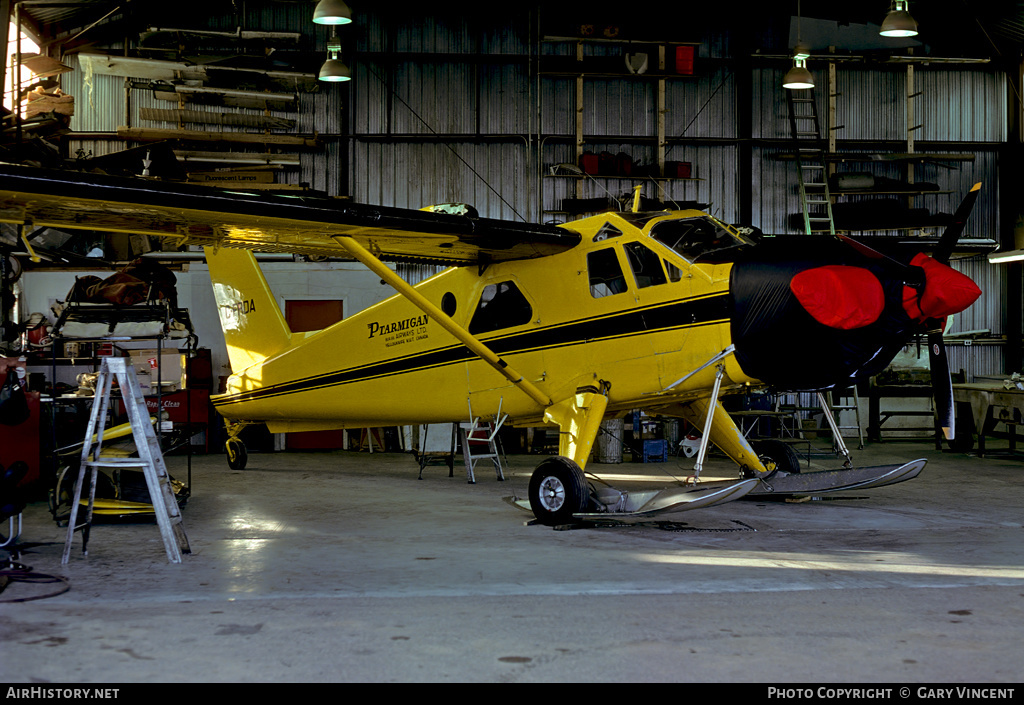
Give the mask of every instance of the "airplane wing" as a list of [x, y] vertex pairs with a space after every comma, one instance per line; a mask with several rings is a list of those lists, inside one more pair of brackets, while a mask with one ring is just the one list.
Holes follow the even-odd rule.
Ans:
[[361, 204], [319, 196], [290, 196], [240, 192], [193, 185], [0, 164], [0, 222], [64, 230], [77, 229], [150, 235], [186, 244], [243, 248], [260, 251], [350, 258], [348, 251], [334, 238], [341, 236], [353, 239], [381, 260], [417, 262], [459, 266], [541, 257], [568, 250], [581, 240], [577, 233], [561, 227]]

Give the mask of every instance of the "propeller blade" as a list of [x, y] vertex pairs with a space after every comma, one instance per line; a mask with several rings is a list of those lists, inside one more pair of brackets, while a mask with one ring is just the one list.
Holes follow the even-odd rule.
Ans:
[[836, 237], [861, 254], [871, 259], [880, 260], [901, 273], [905, 284], [909, 286], [924, 286], [923, 272], [920, 267], [912, 267], [881, 252], [851, 237], [837, 233]]
[[935, 409], [940, 425], [947, 440], [953, 440], [955, 436], [955, 426], [952, 384], [945, 347], [943, 340], [943, 331], [929, 331], [928, 340], [931, 378], [935, 404]]
[[966, 222], [973, 208], [979, 194], [981, 186], [980, 182], [975, 184], [960, 205], [954, 215], [951, 223], [944, 232], [938, 245], [932, 255], [934, 259], [947, 265], [951, 255], [963, 231]]

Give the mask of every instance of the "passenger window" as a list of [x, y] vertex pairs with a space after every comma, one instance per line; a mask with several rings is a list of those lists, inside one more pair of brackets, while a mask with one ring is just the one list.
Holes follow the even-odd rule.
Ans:
[[532, 319], [532, 306], [512, 281], [486, 285], [469, 327], [469, 333], [478, 334], [529, 323]]
[[656, 253], [638, 242], [629, 242], [624, 245], [631, 268], [638, 288], [643, 288], [666, 283], [667, 279], [661, 265], [661, 259]]
[[588, 253], [587, 257], [590, 291], [593, 298], [600, 298], [624, 292], [627, 290], [625, 279], [613, 247]]
[[679, 282], [682, 278], [682, 271], [672, 263], [667, 260], [664, 260], [665, 269], [671, 282]]

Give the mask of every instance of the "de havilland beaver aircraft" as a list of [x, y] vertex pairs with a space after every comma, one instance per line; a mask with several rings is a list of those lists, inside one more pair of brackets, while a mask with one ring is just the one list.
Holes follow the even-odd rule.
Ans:
[[[248, 194], [164, 182], [0, 165], [0, 221], [28, 226], [143, 234], [204, 246], [233, 373], [224, 392], [211, 400], [230, 428], [259, 421], [275, 432], [459, 422], [474, 414], [523, 426], [552, 425], [560, 430], [558, 456], [541, 461], [529, 483], [529, 505], [541, 523], [557, 525], [592, 516], [640, 517], [729, 501], [751, 493], [815, 493], [885, 485], [917, 476], [925, 461], [871, 468], [853, 467], [837, 430], [834, 435], [847, 459], [843, 469], [803, 473], [783, 443], [751, 445], [722, 406], [721, 397], [763, 386], [780, 391], [820, 392], [849, 386], [882, 370], [914, 335], [929, 332], [937, 412], [947, 437], [953, 438], [952, 392], [940, 334], [946, 317], [969, 307], [981, 293], [976, 284], [947, 265], [981, 185], [971, 189], [931, 256], [892, 257], [844, 237], [751, 238], [701, 211], [607, 212], [559, 226], [526, 224], [442, 212], [354, 204], [339, 199]], [[602, 420], [635, 409], [686, 419], [704, 432], [693, 475], [699, 475], [708, 443], [713, 443], [740, 467], [736, 482], [688, 484], [648, 494], [591, 488], [584, 471]], [[398, 294], [316, 333], [291, 333], [254, 257], [253, 251], [355, 258], [397, 290]], [[411, 287], [384, 263], [390, 260], [452, 265], [432, 278]], [[229, 463], [244, 464], [244, 449], [237, 438], [228, 438]]]

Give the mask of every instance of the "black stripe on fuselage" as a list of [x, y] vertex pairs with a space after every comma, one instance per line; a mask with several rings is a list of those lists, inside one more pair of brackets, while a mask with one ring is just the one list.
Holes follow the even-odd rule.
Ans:
[[[644, 334], [705, 325], [729, 319], [729, 294], [709, 296], [675, 301], [639, 309], [567, 322], [542, 329], [507, 334], [480, 341], [498, 355], [509, 355]], [[270, 398], [458, 363], [478, 358], [467, 348], [461, 344], [309, 377], [228, 396], [220, 396], [213, 401], [216, 406]]]

